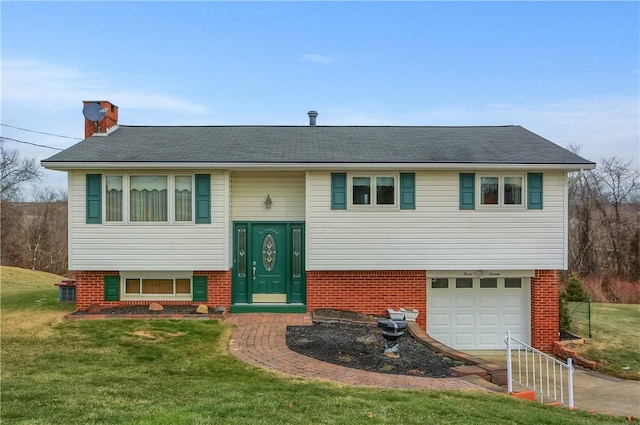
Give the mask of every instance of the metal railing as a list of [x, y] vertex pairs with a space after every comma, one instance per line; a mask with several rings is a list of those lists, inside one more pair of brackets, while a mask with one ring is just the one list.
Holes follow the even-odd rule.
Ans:
[[[508, 392], [513, 394], [513, 386], [514, 382], [536, 393], [541, 403], [555, 401], [570, 408], [574, 408], [573, 389], [573, 375], [574, 369], [571, 357], [565, 363], [538, 350], [512, 337], [508, 330], [505, 340], [507, 347], [507, 366]], [[512, 351], [516, 351], [515, 355]]]

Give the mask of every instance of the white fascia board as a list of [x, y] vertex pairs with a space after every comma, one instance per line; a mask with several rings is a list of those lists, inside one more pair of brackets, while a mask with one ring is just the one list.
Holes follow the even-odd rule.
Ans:
[[267, 163], [223, 162], [63, 162], [49, 163], [43, 162], [42, 166], [47, 169], [62, 171], [77, 169], [222, 169], [240, 171], [273, 170], [512, 170], [559, 170], [574, 171], [594, 169], [596, 164], [519, 164], [489, 163]]

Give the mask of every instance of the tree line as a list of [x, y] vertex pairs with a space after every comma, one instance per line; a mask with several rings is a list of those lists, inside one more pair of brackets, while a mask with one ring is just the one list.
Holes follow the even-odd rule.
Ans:
[[[620, 290], [620, 281], [630, 284], [631, 291], [640, 291], [640, 171], [633, 169], [631, 162], [615, 157], [600, 160], [596, 170], [587, 170], [569, 175], [569, 205], [568, 221], [569, 244], [569, 272], [591, 280], [591, 292], [601, 292], [604, 296]], [[64, 275], [68, 274], [67, 247], [67, 196], [65, 192], [40, 185], [42, 175], [40, 165], [33, 159], [21, 157], [17, 150], [7, 150], [0, 144], [1, 236], [1, 263]], [[31, 187], [29, 203], [24, 201], [27, 187]]]
[[570, 176], [569, 187], [569, 271], [582, 278], [593, 300], [601, 302], [631, 302], [640, 303], [640, 171], [632, 168], [631, 161], [615, 157], [600, 160], [596, 169], [576, 173]]
[[60, 275], [68, 275], [67, 230], [67, 192], [41, 185], [42, 173], [41, 168], [35, 159], [22, 157], [17, 150], [6, 150], [3, 142], [0, 146], [0, 246], [1, 264], [43, 271]]

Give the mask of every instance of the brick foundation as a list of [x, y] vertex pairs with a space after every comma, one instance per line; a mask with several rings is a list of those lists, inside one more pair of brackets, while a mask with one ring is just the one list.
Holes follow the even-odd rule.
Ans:
[[[311, 311], [321, 308], [329, 308], [353, 311], [380, 316], [387, 316], [387, 308], [415, 308], [419, 310], [417, 323], [426, 330], [426, 316], [427, 292], [426, 271], [395, 271], [383, 270], [381, 271], [308, 271], [306, 275], [307, 285], [307, 310]], [[534, 347], [546, 352], [553, 352], [553, 343], [559, 339], [559, 273], [554, 270], [537, 270], [531, 281], [531, 343]], [[85, 310], [92, 304], [98, 304], [103, 308], [150, 304], [153, 300], [138, 300], [104, 301], [104, 276], [118, 274], [118, 271], [76, 271], [76, 306], [78, 310]], [[194, 271], [194, 275], [203, 275], [208, 277], [208, 300], [205, 304], [210, 307], [231, 307], [231, 271]], [[163, 305], [195, 305], [199, 302], [161, 300]]]
[[[154, 300], [131, 300], [109, 301], [104, 301], [104, 276], [109, 275], [118, 275], [119, 271], [75, 271], [76, 289], [76, 308], [79, 310], [87, 310], [91, 304], [98, 304], [102, 308], [121, 307], [135, 305], [147, 305], [154, 302], [159, 302], [164, 305], [198, 305], [203, 303], [190, 301]], [[195, 271], [193, 275], [202, 275], [207, 276], [208, 284], [208, 300], [205, 304], [210, 308], [223, 307], [230, 308], [231, 298], [231, 275], [230, 271]]]
[[533, 347], [548, 353], [553, 352], [553, 343], [559, 340], [559, 273], [554, 270], [536, 270], [535, 275], [531, 280], [531, 344]]
[[415, 308], [420, 311], [416, 322], [426, 329], [426, 271], [307, 271], [307, 308], [309, 312], [319, 308], [330, 308], [344, 310], [350, 310], [362, 313], [383, 316], [387, 316], [387, 308]]

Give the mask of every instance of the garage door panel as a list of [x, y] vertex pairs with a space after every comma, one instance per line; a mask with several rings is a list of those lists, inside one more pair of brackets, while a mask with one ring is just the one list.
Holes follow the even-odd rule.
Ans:
[[430, 298], [431, 308], [444, 308], [449, 309], [451, 306], [451, 299], [449, 295], [432, 295]]
[[511, 307], [516, 308], [520, 308], [522, 305], [522, 291], [518, 291], [521, 293], [516, 295], [515, 294], [503, 295], [502, 298], [503, 302], [503, 306], [508, 308]]
[[524, 323], [524, 319], [522, 313], [517, 313], [513, 314], [503, 314], [503, 322], [505, 326], [511, 326], [518, 327], [523, 325]]
[[454, 335], [455, 341], [456, 346], [459, 347], [472, 348], [474, 345], [474, 338], [475, 334], [474, 332], [470, 332], [464, 333], [460, 332], [462, 333], [457, 333]]
[[439, 333], [433, 332], [430, 336], [440, 342], [446, 345], [451, 346], [453, 345], [450, 338], [450, 333], [447, 332], [443, 333]]
[[504, 278], [498, 278], [497, 288], [480, 288], [479, 278], [474, 278], [473, 288], [458, 288], [450, 284], [448, 288], [432, 288], [428, 286], [428, 296], [427, 317], [428, 333], [435, 339], [454, 348], [463, 350], [484, 349], [505, 349], [504, 337], [508, 329], [518, 339], [529, 343], [529, 321], [530, 313], [528, 280], [523, 279], [521, 287], [504, 287]]
[[454, 326], [469, 326], [474, 327], [475, 325], [475, 315], [471, 313], [465, 314], [461, 314], [459, 313], [454, 315], [455, 319]]
[[473, 294], [462, 294], [458, 295], [454, 295], [453, 298], [453, 305], [457, 308], [474, 308], [475, 302]]
[[478, 342], [479, 348], [489, 348], [498, 346], [502, 341], [502, 345], [504, 345], [503, 338], [499, 332], [482, 332], [478, 334]]
[[496, 313], [494, 314], [479, 314], [478, 317], [478, 323], [479, 325], [484, 327], [491, 326], [497, 326], [497, 324], [499, 324], [500, 319], [500, 315]]
[[495, 294], [491, 294], [493, 295], [484, 295], [480, 296], [479, 302], [479, 306], [485, 308], [496, 308], [496, 309], [500, 307], [500, 298]]
[[435, 327], [443, 326], [447, 327], [451, 326], [451, 316], [448, 314], [433, 314], [431, 317], [430, 321], [432, 326]]

